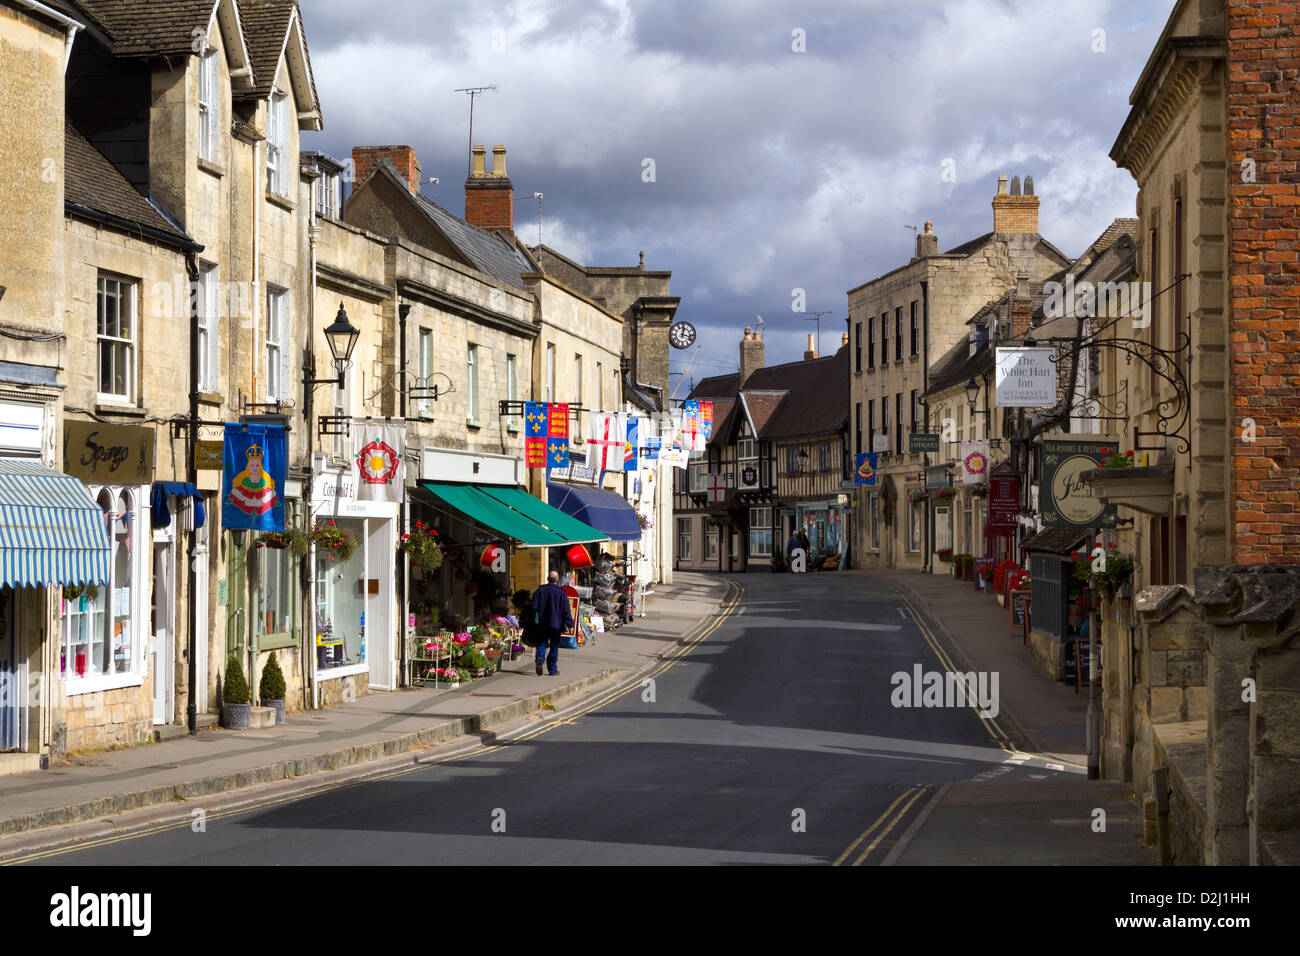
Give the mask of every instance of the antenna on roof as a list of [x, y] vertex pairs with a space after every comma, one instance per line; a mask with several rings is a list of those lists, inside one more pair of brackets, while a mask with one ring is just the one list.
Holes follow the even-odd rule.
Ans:
[[833, 314], [833, 310], [825, 310], [812, 312], [805, 316], [805, 320], [815, 320], [817, 324], [816, 327], [816, 347], [817, 355], [821, 356], [820, 339], [820, 316]]
[[498, 85], [493, 84], [485, 86], [457, 89], [453, 92], [463, 92], [468, 94], [470, 98], [469, 123], [469, 148], [467, 168], [467, 176], [472, 174], [473, 140], [472, 132], [474, 100], [476, 96], [488, 92], [499, 92]]
[[763, 333], [766, 325], [765, 320], [761, 315], [755, 314], [756, 325], [759, 333], [759, 338], [763, 337]]

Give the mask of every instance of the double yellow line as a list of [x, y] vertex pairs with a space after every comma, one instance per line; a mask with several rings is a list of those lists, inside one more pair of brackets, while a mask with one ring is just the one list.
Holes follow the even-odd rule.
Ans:
[[[1018, 748], [996, 719], [980, 713], [976, 688], [965, 681], [967, 701], [995, 744], [1009, 754], [1016, 756], [1033, 757]], [[896, 592], [901, 602], [906, 608], [925, 641], [936, 655], [945, 669], [951, 673], [960, 674], [966, 673], [955, 663], [925, 622], [921, 614], [907, 597], [900, 592]], [[1079, 768], [1085, 765], [1053, 757], [1054, 762]]]
[[915, 786], [905, 791], [865, 830], [838, 856], [831, 866], [841, 866], [863, 842], [874, 834], [874, 838], [853, 862], [852, 866], [860, 866], [889, 834], [906, 816], [916, 802], [933, 787], [927, 786]]
[[[507, 738], [503, 743], [475, 746], [456, 753], [392, 770], [366, 775], [353, 780], [224, 810], [204, 814], [205, 823], [268, 808], [367, 783], [411, 773], [433, 766], [484, 755], [525, 740], [529, 740], [567, 724], [642, 688], [645, 680], [663, 675], [719, 628], [736, 611], [745, 588], [729, 578], [723, 604], [715, 618], [694, 627], [673, 651], [647, 673], [634, 675], [576, 708], [562, 720], [550, 721]], [[117, 834], [17, 856], [0, 863], [0, 867], [35, 861], [193, 826], [193, 818], [147, 826], [128, 833]]]

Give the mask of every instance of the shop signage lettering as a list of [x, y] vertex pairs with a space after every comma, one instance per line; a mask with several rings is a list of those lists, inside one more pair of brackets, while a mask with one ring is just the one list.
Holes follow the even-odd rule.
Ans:
[[989, 500], [989, 514], [990, 528], [995, 531], [1004, 531], [1014, 529], [1020, 508], [1020, 480], [1018, 476], [1008, 475], [992, 475], [990, 479]]
[[1115, 442], [1045, 441], [1042, 447], [1042, 475], [1039, 487], [1041, 517], [1045, 527], [1112, 528], [1116, 526], [1117, 516], [1115, 505], [1102, 505], [1094, 496], [1089, 486], [1078, 480], [1081, 472], [1099, 467], [1103, 458], [1102, 450], [1115, 447]]
[[912, 453], [939, 453], [940, 435], [936, 433], [909, 433], [908, 450]]
[[1057, 383], [1055, 359], [1055, 349], [1036, 347], [1029, 348], [999, 347], [996, 351], [996, 406], [1001, 407], [1047, 407], [1055, 404], [1057, 399]]
[[155, 433], [153, 429], [140, 426], [108, 425], [96, 422], [84, 422], [69, 420], [64, 423], [64, 473], [84, 480], [146, 482], [152, 479], [154, 465]]

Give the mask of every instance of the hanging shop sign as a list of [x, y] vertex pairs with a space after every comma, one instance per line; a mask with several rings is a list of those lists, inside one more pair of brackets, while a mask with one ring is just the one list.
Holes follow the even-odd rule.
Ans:
[[940, 435], [936, 433], [910, 433], [908, 437], [908, 450], [912, 453], [938, 453], [940, 449]]
[[1020, 508], [1020, 478], [1015, 475], [991, 475], [989, 482], [989, 522], [990, 530], [996, 533], [1014, 532]]
[[284, 428], [227, 424], [225, 429], [222, 498], [222, 525], [227, 530], [285, 531], [285, 507], [282, 495], [287, 481], [287, 443]]
[[1114, 443], [1052, 440], [1042, 442], [1042, 471], [1039, 486], [1039, 507], [1044, 527], [1113, 528], [1117, 524], [1116, 505], [1102, 505], [1088, 485], [1080, 482], [1077, 478], [1082, 471], [1098, 468], [1105, 457], [1102, 451], [1114, 449]]
[[354, 442], [358, 447], [354, 456], [358, 477], [356, 497], [361, 500], [397, 503], [401, 500], [405, 483], [405, 428], [393, 425], [373, 425], [358, 423], [354, 428]]
[[152, 481], [155, 461], [155, 431], [150, 427], [107, 424], [67, 420], [64, 424], [64, 473], [88, 482], [134, 484], [144, 484]]
[[891, 447], [890, 438], [886, 435], [877, 435], [872, 437], [872, 451], [876, 453], [889, 452]]
[[963, 484], [983, 484], [987, 479], [989, 467], [989, 443], [986, 439], [961, 441], [961, 471]]
[[996, 351], [996, 406], [1001, 407], [1048, 407], [1056, 404], [1057, 398], [1056, 364], [1052, 360], [1055, 356], [1055, 348], [1031, 347], [998, 347]]
[[949, 472], [947, 464], [930, 467], [925, 469], [925, 488], [930, 489], [945, 487], [951, 484]]
[[877, 456], [875, 452], [863, 452], [856, 455], [855, 485], [876, 486]]

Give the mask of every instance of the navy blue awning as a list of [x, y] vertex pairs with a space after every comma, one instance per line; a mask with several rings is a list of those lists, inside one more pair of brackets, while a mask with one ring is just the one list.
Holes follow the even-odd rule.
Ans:
[[151, 523], [154, 528], [165, 528], [171, 525], [171, 516], [168, 498], [172, 496], [189, 497], [193, 499], [195, 511], [195, 528], [201, 528], [205, 522], [205, 510], [203, 504], [203, 493], [192, 483], [165, 481], [156, 481], [153, 485], [151, 495]]
[[635, 511], [629, 503], [613, 492], [591, 486], [571, 485], [557, 482], [547, 484], [549, 504], [582, 522], [607, 534], [615, 541], [638, 541], [643, 533]]

